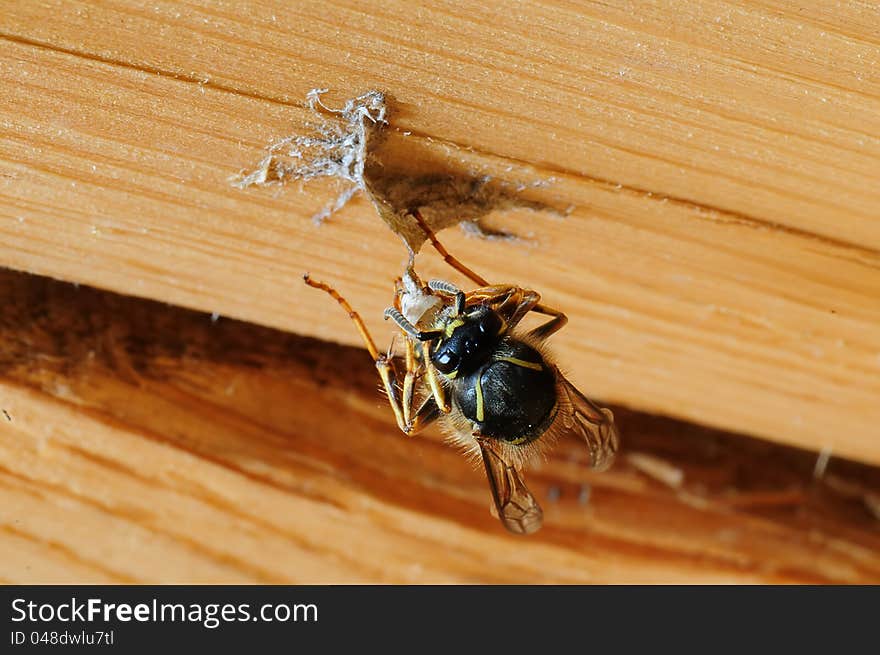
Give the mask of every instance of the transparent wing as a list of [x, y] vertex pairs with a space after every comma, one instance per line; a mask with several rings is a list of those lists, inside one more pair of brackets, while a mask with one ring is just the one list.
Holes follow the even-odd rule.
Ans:
[[503, 458], [498, 444], [493, 439], [477, 437], [492, 495], [499, 518], [507, 530], [515, 534], [530, 534], [542, 527], [543, 513], [536, 500], [524, 483], [515, 467]]
[[561, 419], [566, 430], [579, 435], [586, 443], [591, 455], [591, 464], [592, 468], [602, 471], [610, 467], [618, 450], [620, 437], [612, 413], [609, 409], [600, 407], [586, 397], [556, 370], [565, 396], [560, 399], [563, 405], [560, 409]]

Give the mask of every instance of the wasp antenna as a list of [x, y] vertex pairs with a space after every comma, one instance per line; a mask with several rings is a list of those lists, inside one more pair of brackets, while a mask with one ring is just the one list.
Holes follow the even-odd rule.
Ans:
[[412, 338], [418, 341], [429, 341], [442, 335], [442, 331], [436, 330], [420, 331], [395, 308], [390, 307], [385, 310], [384, 315], [385, 319], [391, 318], [398, 326], [403, 331]]
[[453, 297], [462, 291], [456, 286], [448, 281], [436, 279], [429, 280], [428, 287], [432, 290], [447, 294]]
[[398, 326], [402, 330], [410, 336], [418, 340], [419, 338], [419, 330], [411, 323], [398, 311], [394, 307], [390, 307], [385, 310], [384, 315], [385, 319], [392, 319]]

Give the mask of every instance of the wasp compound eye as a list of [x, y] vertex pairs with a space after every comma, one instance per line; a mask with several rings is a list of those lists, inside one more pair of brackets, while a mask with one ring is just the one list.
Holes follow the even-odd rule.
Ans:
[[495, 311], [489, 311], [479, 320], [479, 328], [481, 333], [489, 335], [493, 337], [497, 336], [501, 330], [503, 323], [501, 318]]
[[433, 363], [440, 372], [446, 374], [453, 372], [458, 368], [460, 361], [458, 353], [451, 349], [448, 344], [444, 344], [434, 354], [432, 358]]

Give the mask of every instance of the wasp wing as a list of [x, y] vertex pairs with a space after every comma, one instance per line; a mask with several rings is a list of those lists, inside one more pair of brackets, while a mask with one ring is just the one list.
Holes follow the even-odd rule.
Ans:
[[563, 393], [559, 395], [562, 406], [560, 408], [561, 420], [565, 429], [578, 435], [585, 441], [590, 452], [592, 468], [602, 471], [610, 467], [618, 450], [620, 437], [612, 412], [608, 409], [600, 407], [586, 397], [557, 370], [557, 374]]
[[531, 534], [541, 527], [543, 519], [543, 512], [536, 500], [524, 483], [514, 465], [505, 460], [498, 445], [493, 439], [477, 437], [496, 510], [499, 518], [507, 530], [515, 534]]

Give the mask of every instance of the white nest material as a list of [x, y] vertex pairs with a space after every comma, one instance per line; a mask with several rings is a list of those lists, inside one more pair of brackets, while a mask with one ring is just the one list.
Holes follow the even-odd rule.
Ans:
[[[373, 90], [351, 99], [340, 109], [330, 108], [322, 102], [321, 97], [328, 89], [313, 89], [306, 94], [309, 108], [323, 120], [313, 125], [314, 133], [310, 135], [294, 135], [283, 138], [269, 146], [268, 153], [256, 166], [252, 172], [240, 176], [232, 183], [239, 188], [280, 183], [291, 180], [307, 181], [324, 177], [343, 182], [344, 187], [335, 200], [312, 217], [318, 224], [341, 209], [358, 191], [365, 191], [364, 170], [368, 150], [367, 145], [374, 128], [387, 126], [385, 94], [381, 92]], [[327, 120], [322, 115], [322, 111], [332, 115], [335, 120]]]
[[312, 134], [285, 137], [269, 146], [268, 153], [251, 172], [242, 174], [232, 182], [240, 188], [328, 178], [338, 182], [341, 188], [336, 198], [312, 217], [319, 224], [345, 206], [357, 193], [362, 192], [369, 198], [379, 215], [415, 254], [425, 240], [425, 233], [412, 216], [417, 210], [434, 232], [459, 223], [468, 233], [489, 238], [514, 238], [507, 233], [486, 228], [480, 220], [491, 211], [515, 206], [540, 211], [560, 212], [542, 203], [526, 200], [518, 196], [524, 189], [546, 186], [552, 179], [523, 184], [511, 184], [457, 165], [453, 158], [441, 158], [435, 170], [420, 168], [417, 173], [405, 154], [392, 162], [384, 150], [387, 135], [389, 98], [381, 91], [372, 90], [349, 100], [339, 110], [328, 106], [320, 99], [327, 89], [314, 89], [307, 94], [308, 106], [319, 120], [312, 126]]

